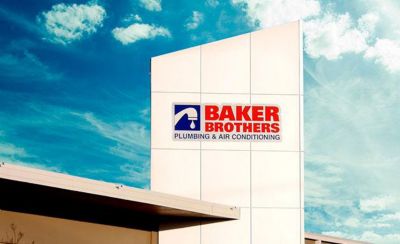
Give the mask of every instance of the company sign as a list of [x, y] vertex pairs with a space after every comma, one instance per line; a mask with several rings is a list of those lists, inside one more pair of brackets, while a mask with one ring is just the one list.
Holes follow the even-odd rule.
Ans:
[[281, 124], [280, 109], [277, 105], [256, 105], [234, 104], [225, 104], [221, 105], [215, 104], [173, 104], [173, 136], [174, 140], [185, 140], [194, 141], [198, 140], [233, 141], [280, 141]]

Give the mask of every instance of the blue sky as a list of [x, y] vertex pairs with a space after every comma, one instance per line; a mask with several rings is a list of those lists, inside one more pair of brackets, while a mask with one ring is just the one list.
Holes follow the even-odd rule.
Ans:
[[305, 179], [305, 211], [306, 231], [317, 232], [370, 241], [376, 243], [400, 243], [400, 129], [400, 21], [395, 21], [400, 15], [400, 2], [393, 0], [336, 1], [300, 0], [251, 0], [161, 1], [157, 0], [85, 1], [52, 0], [32, 1], [3, 0], [0, 4], [0, 160], [91, 178], [146, 188], [149, 182], [149, 117], [150, 95], [149, 59], [153, 56], [302, 18], [304, 22], [305, 131], [306, 154]]

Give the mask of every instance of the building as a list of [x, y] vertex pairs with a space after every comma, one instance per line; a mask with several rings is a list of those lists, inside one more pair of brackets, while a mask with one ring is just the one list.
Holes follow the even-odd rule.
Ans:
[[[200, 221], [204, 225], [212, 223], [217, 224], [240, 219], [240, 209], [234, 207], [144, 190], [56, 173], [9, 164], [0, 163], [0, 244], [7, 244], [55, 244], [86, 243], [107, 244], [111, 243], [130, 244], [159, 244], [159, 233], [165, 231], [174, 231], [196, 227]], [[305, 244], [360, 244], [365, 243], [306, 233]], [[176, 239], [188, 238], [184, 236]]]
[[[40, 233], [31, 239], [40, 243], [51, 243], [48, 239], [39, 242], [39, 238], [59, 238], [52, 243], [78, 243], [96, 237], [96, 243], [131, 243], [132, 238], [138, 243], [181, 244], [257, 244], [274, 243], [291, 244], [304, 243], [304, 193], [303, 170], [304, 166], [303, 125], [303, 99], [302, 34], [300, 21], [254, 32], [156, 57], [151, 60], [151, 192], [74, 177], [5, 165], [0, 168], [1, 194], [7, 197], [1, 203], [3, 226], [18, 220], [31, 233]], [[307, 243], [322, 241], [314, 237], [307, 238]], [[324, 243], [334, 243], [327, 239]], [[58, 234], [49, 235], [53, 231]]]
[[[200, 225], [189, 228], [159, 232], [160, 244], [210, 243], [214, 244], [273, 243], [300, 243], [304, 239], [303, 220], [303, 122], [302, 35], [300, 22], [294, 22], [281, 26], [262, 30], [152, 58], [151, 74], [151, 190], [158, 191], [208, 201], [241, 207], [241, 220], [207, 225]], [[174, 104], [250, 105], [279, 106], [280, 140], [177, 140], [171, 111]], [[237, 134], [232, 132], [227, 134], [233, 136]]]
[[[192, 226], [199, 221], [214, 222], [240, 218], [240, 210], [236, 208], [172, 195], [159, 193], [56, 173], [2, 163], [0, 167], [0, 243], [6, 244], [20, 243], [52, 244], [89, 243], [103, 244], [117, 243], [154, 244], [158, 243], [158, 231]], [[23, 236], [20, 242], [16, 242], [20, 232]]]

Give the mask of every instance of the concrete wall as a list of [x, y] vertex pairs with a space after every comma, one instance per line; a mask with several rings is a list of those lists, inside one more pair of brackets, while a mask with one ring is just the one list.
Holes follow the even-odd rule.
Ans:
[[[241, 220], [212, 224], [199, 223], [199, 226], [175, 230], [163, 231], [159, 233], [160, 244], [270, 244], [293, 244], [304, 243], [303, 230], [303, 145], [302, 111], [303, 99], [301, 28], [299, 21], [285, 25], [250, 33], [152, 58], [152, 95], [151, 124], [152, 128], [151, 143], [151, 190], [165, 192], [208, 201], [241, 207]], [[268, 104], [279, 105], [281, 112], [281, 142], [224, 142], [174, 141], [172, 135], [172, 103], [211, 103]]]
[[[13, 212], [0, 210], [0, 243], [39, 244], [90, 244], [108, 244], [112, 243], [125, 244], [156, 244], [156, 236], [153, 232], [118, 227], [68, 220]], [[14, 237], [14, 242], [10, 242], [13, 237], [13, 227], [17, 237], [21, 232], [23, 235], [20, 242], [16, 242]]]

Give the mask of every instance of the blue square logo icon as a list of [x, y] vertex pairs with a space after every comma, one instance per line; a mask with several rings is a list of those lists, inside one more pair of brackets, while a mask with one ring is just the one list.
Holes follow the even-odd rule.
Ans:
[[199, 105], [187, 105], [175, 104], [174, 107], [174, 125], [175, 131], [200, 131], [201, 111], [201, 106]]

